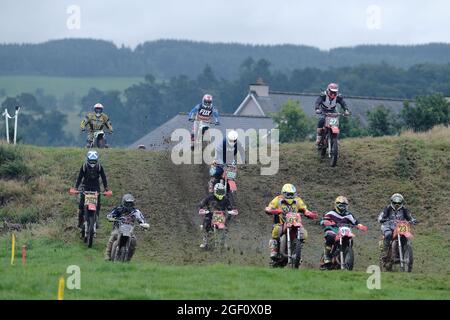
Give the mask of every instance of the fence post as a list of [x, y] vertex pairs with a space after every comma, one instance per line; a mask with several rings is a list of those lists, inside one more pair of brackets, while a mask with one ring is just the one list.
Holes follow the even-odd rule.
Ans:
[[14, 145], [16, 145], [16, 141], [18, 128], [18, 115], [20, 108], [20, 106], [16, 106], [15, 109], [16, 110], [15, 113], [15, 121], [14, 138]]

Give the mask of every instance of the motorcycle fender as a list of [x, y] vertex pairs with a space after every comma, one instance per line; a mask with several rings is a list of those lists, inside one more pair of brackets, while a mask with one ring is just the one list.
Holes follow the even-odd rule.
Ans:
[[413, 237], [412, 233], [408, 232], [404, 232], [406, 233], [401, 234], [407, 238], [412, 238]]
[[332, 126], [331, 129], [333, 134], [339, 134], [339, 127]]
[[229, 187], [232, 192], [237, 190], [237, 186], [235, 181], [231, 180], [228, 180]]
[[96, 211], [96, 205], [94, 204], [89, 204], [88, 206], [88, 210], [92, 211]]

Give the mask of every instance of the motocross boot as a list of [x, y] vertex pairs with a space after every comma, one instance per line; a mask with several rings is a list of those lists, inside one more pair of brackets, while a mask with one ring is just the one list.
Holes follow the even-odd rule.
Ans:
[[83, 225], [83, 215], [84, 213], [80, 210], [79, 209], [78, 216], [78, 228], [81, 229]]
[[206, 233], [204, 233], [202, 243], [200, 244], [200, 248], [205, 249], [207, 248], [208, 244], [208, 234]]
[[316, 143], [317, 148], [320, 149], [322, 145], [322, 131], [324, 131], [320, 128], [317, 128]]
[[331, 249], [333, 249], [329, 246], [325, 246], [323, 256], [323, 264], [320, 268], [323, 270], [328, 269], [331, 263], [331, 255], [330, 257]]
[[276, 260], [278, 257], [278, 241], [276, 239], [272, 239], [269, 241], [270, 255], [271, 260]]

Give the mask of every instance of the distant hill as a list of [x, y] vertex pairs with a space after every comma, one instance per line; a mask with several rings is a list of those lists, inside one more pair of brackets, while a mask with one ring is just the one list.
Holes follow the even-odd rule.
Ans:
[[0, 44], [0, 75], [38, 75], [61, 76], [141, 76], [150, 73], [158, 78], [165, 79], [181, 74], [198, 75], [207, 64], [211, 65], [217, 76], [228, 79], [235, 78], [238, 74], [241, 63], [248, 57], [255, 59], [266, 59], [272, 64], [273, 70], [288, 71], [310, 67], [325, 69], [332, 67], [354, 66], [361, 64], [375, 64], [383, 62], [397, 67], [406, 68], [418, 63], [450, 63], [450, 44], [438, 43], [422, 45], [399, 46], [391, 45], [363, 45], [354, 47], [336, 48], [326, 52], [314, 47], [298, 45], [257, 45], [214, 43], [172, 40], [162, 40], [147, 42], [139, 45], [133, 50], [126, 47], [118, 47], [111, 42], [91, 39], [61, 39], [38, 44]]

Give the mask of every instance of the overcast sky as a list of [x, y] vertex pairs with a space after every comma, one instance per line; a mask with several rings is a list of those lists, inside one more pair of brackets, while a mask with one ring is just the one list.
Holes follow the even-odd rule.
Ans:
[[450, 42], [450, 1], [442, 0], [372, 0], [304, 1], [294, 0], [94, 0], [0, 0], [0, 43], [44, 42], [51, 39], [72, 38], [92, 38], [110, 40], [119, 45], [134, 47], [142, 42], [160, 39], [183, 39], [214, 42], [232, 42], [258, 44], [302, 44], [314, 46], [324, 49], [362, 44], [417, 44], [433, 42]]

